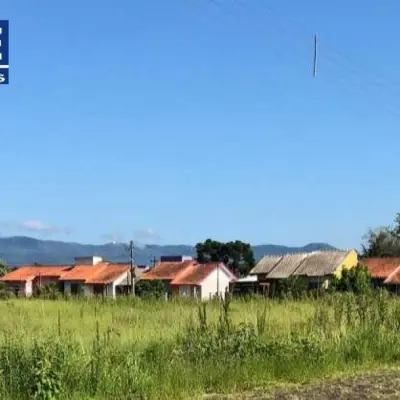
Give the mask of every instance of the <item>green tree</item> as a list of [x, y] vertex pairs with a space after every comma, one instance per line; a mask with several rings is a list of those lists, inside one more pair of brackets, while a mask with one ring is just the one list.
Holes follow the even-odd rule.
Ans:
[[368, 271], [367, 267], [360, 263], [354, 268], [348, 269], [344, 269], [340, 278], [334, 277], [331, 283], [331, 288], [334, 290], [344, 292], [352, 292], [356, 294], [364, 294], [369, 292], [372, 288], [371, 283], [372, 283], [371, 276]]
[[238, 240], [224, 243], [210, 239], [208, 239], [204, 242], [196, 243], [197, 260], [201, 263], [218, 262], [222, 262], [235, 273], [242, 276], [247, 275], [254, 266], [255, 262], [253, 251], [251, 245]]
[[364, 237], [364, 243], [362, 246], [362, 257], [400, 257], [400, 214], [398, 213], [395, 218], [393, 226], [382, 227], [375, 230], [369, 230]]
[[1, 260], [0, 261], [0, 277], [5, 275], [10, 272], [10, 269], [5, 261]]

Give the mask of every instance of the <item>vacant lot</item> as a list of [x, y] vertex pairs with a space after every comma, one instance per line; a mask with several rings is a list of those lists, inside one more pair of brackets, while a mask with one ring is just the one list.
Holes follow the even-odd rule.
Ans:
[[[321, 393], [328, 397], [339, 393], [345, 397], [357, 386], [365, 395], [384, 390], [386, 394], [396, 393], [398, 381], [386, 373], [370, 382], [369, 378], [337, 382], [328, 380], [339, 373], [346, 375], [381, 369], [396, 365], [400, 356], [400, 302], [383, 293], [369, 296], [336, 295], [317, 300], [289, 301], [270, 301], [263, 299], [208, 304], [204, 306], [191, 302], [148, 302], [132, 299], [123, 299], [113, 302], [74, 300], [65, 301], [13, 300], [0, 302], [0, 398], [9, 399], [39, 398], [44, 399], [126, 399], [139, 398], [160, 399], [167, 398], [176, 399], [203, 398], [206, 393], [217, 393], [219, 397], [232, 393], [238, 398], [272, 398], [313, 398]], [[325, 381], [324, 385], [309, 384], [317, 381]], [[292, 386], [306, 384], [302, 389]]]
[[310, 399], [319, 400], [335, 400], [339, 399], [346, 400], [351, 400], [358, 399], [362, 400], [381, 399], [394, 400], [400, 398], [400, 378], [399, 371], [386, 371], [377, 373], [363, 374], [352, 378], [332, 379], [328, 379], [321, 383], [312, 385], [308, 384], [301, 387], [286, 389], [271, 390], [267, 392], [263, 390], [249, 392], [238, 395], [206, 395], [204, 399], [211, 400], [236, 400], [240, 399], [247, 400], [306, 400]]

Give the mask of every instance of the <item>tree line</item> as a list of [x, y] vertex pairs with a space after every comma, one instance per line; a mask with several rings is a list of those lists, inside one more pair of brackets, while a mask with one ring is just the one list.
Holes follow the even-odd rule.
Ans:
[[400, 213], [397, 213], [395, 217], [393, 225], [386, 226], [375, 229], [371, 229], [364, 235], [364, 242], [362, 245], [362, 257], [400, 257]]

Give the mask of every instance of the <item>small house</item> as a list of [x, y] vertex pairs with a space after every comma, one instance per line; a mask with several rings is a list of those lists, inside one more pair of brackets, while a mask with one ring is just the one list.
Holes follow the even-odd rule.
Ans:
[[188, 297], [203, 300], [209, 300], [216, 296], [224, 298], [229, 289], [230, 282], [235, 281], [236, 277], [230, 271], [223, 263], [211, 263], [207, 264], [195, 264], [190, 266], [173, 280], [171, 283], [173, 293], [182, 297]]
[[361, 262], [367, 269], [372, 279], [372, 284], [374, 288], [380, 288], [385, 287], [391, 291], [397, 292], [396, 276], [395, 272], [400, 268], [400, 257], [392, 257], [394, 258], [386, 257], [381, 258], [377, 257], [363, 258]]
[[166, 292], [166, 297], [170, 298], [174, 296], [188, 297], [207, 300], [217, 295], [224, 296], [229, 289], [229, 283], [236, 278], [223, 263], [200, 264], [195, 260], [181, 257], [183, 258], [173, 258], [174, 261], [163, 261], [166, 259], [162, 257], [160, 262], [148, 272], [142, 275], [142, 280], [160, 280], [164, 283]]
[[94, 265], [88, 263], [75, 265], [72, 269], [68, 271], [59, 278], [60, 283], [62, 284], [64, 293], [75, 295], [79, 294], [90, 297], [93, 296], [102, 296], [115, 298], [117, 294], [126, 294], [131, 286], [131, 268], [129, 264], [115, 264], [107, 262], [99, 261]]
[[189, 267], [193, 265], [197, 264], [197, 262], [191, 258], [188, 258], [184, 256], [175, 256], [173, 257], [170, 256], [166, 257], [161, 257], [159, 263], [157, 264], [147, 272], [143, 273], [140, 280], [159, 280], [163, 282], [165, 289], [165, 295], [168, 299], [172, 297], [172, 289], [171, 282], [181, 274]]
[[41, 266], [31, 265], [19, 267], [0, 278], [0, 281], [5, 283], [9, 291], [13, 292], [16, 296], [30, 297], [42, 286], [53, 283], [59, 284], [59, 278], [73, 267], [68, 266], [54, 265]]

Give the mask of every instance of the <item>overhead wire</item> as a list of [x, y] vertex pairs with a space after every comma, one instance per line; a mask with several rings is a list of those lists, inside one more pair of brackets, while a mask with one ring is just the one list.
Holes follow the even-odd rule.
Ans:
[[[234, 11], [234, 9], [225, 7], [220, 1], [216, 0], [193, 0], [194, 4], [199, 7], [203, 4], [208, 3], [214, 7], [211, 7], [218, 11], [221, 17], [229, 16], [231, 18], [236, 22], [238, 21], [238, 15]], [[269, 48], [269, 54], [273, 54], [280, 57], [288, 59], [288, 53], [283, 50], [282, 46], [279, 46], [279, 50], [276, 48]], [[306, 71], [310, 68], [310, 64], [305, 53], [303, 59], [297, 60], [307, 69], [303, 70]], [[263, 34], [265, 31], [261, 28], [266, 28], [258, 25], [252, 25], [252, 28]], [[274, 33], [279, 34], [279, 30], [276, 26], [270, 25], [269, 27]], [[296, 46], [298, 50], [302, 51], [301, 46]], [[290, 40], [290, 37], [286, 38]], [[202, 8], [205, 10], [207, 8]], [[262, 49], [259, 50], [262, 51]]]
[[[397, 115], [400, 115], [400, 105], [397, 100], [400, 93], [395, 89], [394, 85], [387, 82], [385, 78], [376, 73], [368, 72], [367, 68], [356, 66], [346, 57], [332, 46], [325, 46], [325, 41], [318, 55], [320, 66], [322, 68], [330, 70], [331, 74], [327, 79], [333, 79], [337, 81], [349, 91], [361, 94], [364, 101], [368, 101], [373, 104], [385, 107]], [[296, 61], [311, 68], [311, 54], [304, 53], [304, 43], [298, 41], [302, 36], [311, 38], [314, 34], [308, 27], [300, 23], [287, 16], [278, 18], [279, 12], [266, 3], [262, 3], [263, 9], [275, 17], [273, 18], [274, 24], [269, 24], [268, 28], [275, 31], [281, 41], [284, 35], [290, 40], [290, 47], [287, 49], [282, 45], [280, 51], [271, 51], [276, 55], [287, 58], [287, 50], [292, 53], [294, 49], [301, 51], [301, 56]], [[234, 10], [242, 9], [242, 11], [250, 9], [249, 2], [245, 3], [239, 0], [234, 0], [230, 2], [231, 7], [224, 6], [221, 1], [215, 0], [205, 0], [214, 6], [219, 8], [221, 12], [228, 14], [237, 19], [238, 17]], [[304, 57], [309, 57], [309, 62], [304, 61]], [[265, 25], [261, 28], [265, 31]], [[338, 79], [337, 74], [342, 76]], [[368, 94], [372, 95], [371, 99]]]

